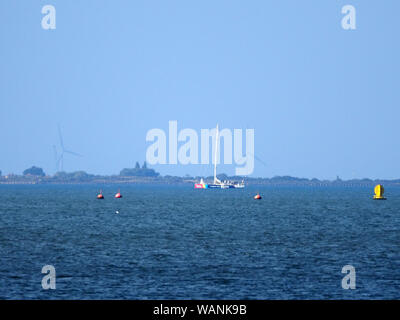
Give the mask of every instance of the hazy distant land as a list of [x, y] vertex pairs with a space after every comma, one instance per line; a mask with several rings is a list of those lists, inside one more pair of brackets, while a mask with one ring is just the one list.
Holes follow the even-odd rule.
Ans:
[[[147, 168], [146, 162], [141, 168], [137, 162], [135, 168], [126, 168], [122, 170], [119, 175], [100, 175], [90, 174], [83, 171], [69, 172], [58, 172], [53, 175], [46, 175], [42, 169], [37, 167], [32, 167], [24, 171], [22, 175], [12, 174], [2, 175], [0, 170], [0, 184], [164, 184], [168, 185], [191, 184], [199, 182], [202, 177], [207, 184], [213, 182], [213, 176], [203, 177], [197, 176], [195, 177], [187, 175], [183, 177], [166, 175], [162, 176], [153, 169]], [[342, 180], [338, 177], [334, 180], [320, 180], [316, 178], [311, 179], [288, 176], [276, 176], [271, 178], [253, 177], [229, 176], [220, 173], [217, 177], [221, 180], [240, 181], [244, 180], [247, 185], [271, 185], [306, 186], [371, 186], [380, 183], [386, 185], [400, 185], [400, 179], [387, 180], [381, 179], [372, 180], [367, 178], [361, 179]]]

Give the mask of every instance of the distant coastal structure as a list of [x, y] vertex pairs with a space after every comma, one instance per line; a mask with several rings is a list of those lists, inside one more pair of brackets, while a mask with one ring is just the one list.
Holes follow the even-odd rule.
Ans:
[[137, 161], [134, 168], [125, 168], [120, 171], [120, 176], [127, 177], [158, 177], [159, 175], [160, 174], [153, 169], [149, 169], [147, 166], [146, 160], [141, 168], [140, 165]]

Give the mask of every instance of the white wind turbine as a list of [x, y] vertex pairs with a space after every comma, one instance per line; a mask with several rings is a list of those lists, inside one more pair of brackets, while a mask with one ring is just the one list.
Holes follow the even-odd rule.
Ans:
[[59, 137], [60, 142], [61, 152], [59, 156], [57, 155], [57, 151], [55, 146], [53, 146], [55, 158], [55, 161], [56, 171], [64, 171], [64, 154], [70, 154], [75, 156], [82, 157], [82, 155], [72, 151], [65, 149], [64, 146], [63, 139], [61, 131], [60, 125], [58, 125], [58, 129]]

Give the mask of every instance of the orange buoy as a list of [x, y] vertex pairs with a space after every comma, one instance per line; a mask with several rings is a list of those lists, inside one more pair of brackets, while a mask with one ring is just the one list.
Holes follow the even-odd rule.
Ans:
[[115, 198], [122, 198], [122, 196], [119, 190], [117, 194], [116, 192]]
[[97, 199], [104, 199], [104, 197], [102, 193], [102, 191], [99, 191], [101, 192], [97, 195]]
[[259, 200], [262, 199], [262, 198], [259, 193], [255, 196], [254, 197], [255, 200]]

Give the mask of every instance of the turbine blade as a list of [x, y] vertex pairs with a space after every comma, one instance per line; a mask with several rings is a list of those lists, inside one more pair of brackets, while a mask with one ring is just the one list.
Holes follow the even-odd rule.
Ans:
[[63, 140], [62, 135], [60, 125], [58, 125], [58, 130], [60, 142], [60, 144], [63, 151], [64, 148]]
[[67, 153], [77, 156], [82, 157], [82, 155], [78, 153], [67, 150], [64, 150], [65, 153]]
[[60, 163], [60, 167], [61, 171], [64, 171], [63, 166], [64, 162], [63, 157], [64, 152], [62, 152], [59, 159]]
[[268, 167], [268, 166], [265, 162], [255, 155], [250, 152], [248, 153], [251, 155], [258, 161], [263, 165], [266, 167]]
[[57, 152], [56, 147], [57, 146], [53, 145], [53, 149], [55, 161], [57, 161]]
[[59, 167], [59, 161], [57, 155], [57, 150], [55, 145], [53, 145], [54, 158], [55, 162], [55, 168], [56, 172], [58, 171]]
[[56, 161], [56, 171], [59, 172], [60, 170], [60, 166], [61, 158], [58, 158]]

